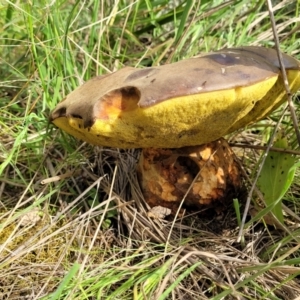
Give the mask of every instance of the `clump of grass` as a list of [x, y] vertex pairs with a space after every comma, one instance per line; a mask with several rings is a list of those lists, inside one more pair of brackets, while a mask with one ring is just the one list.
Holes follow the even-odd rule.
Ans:
[[[204, 52], [230, 46], [253, 45], [274, 46], [273, 37], [265, 1], [180, 1], [170, 4], [170, 1], [77, 1], [73, 3], [63, 0], [33, 3], [4, 1], [0, 13], [1, 38], [0, 129], [0, 299], [105, 299], [205, 299], [240, 298], [293, 299], [299, 295], [299, 245], [296, 241], [298, 231], [293, 223], [287, 225], [293, 235], [253, 222], [244, 233], [245, 249], [236, 240], [238, 230], [234, 211], [229, 209], [226, 215], [209, 220], [191, 216], [171, 222], [147, 218], [147, 209], [137, 183], [135, 169], [139, 151], [95, 148], [77, 141], [48, 124], [48, 114], [61, 99], [76, 87], [93, 76], [111, 72], [127, 65], [141, 67], [173, 62]], [[275, 14], [282, 50], [299, 57], [299, 3], [285, 0], [275, 5]], [[232, 140], [250, 141], [254, 144], [260, 144], [263, 137], [261, 127], [273, 125], [271, 121], [265, 121], [238, 135], [232, 136]], [[292, 189], [285, 199], [294, 212], [298, 214], [298, 173]], [[250, 172], [260, 159], [257, 151], [247, 149], [243, 159]], [[30, 212], [33, 220], [23, 223]], [[272, 122], [279, 118], [275, 113]]]

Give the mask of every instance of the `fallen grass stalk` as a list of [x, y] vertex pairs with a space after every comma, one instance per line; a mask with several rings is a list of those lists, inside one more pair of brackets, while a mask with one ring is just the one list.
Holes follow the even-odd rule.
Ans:
[[[3, 29], [0, 35], [2, 41], [0, 99], [1, 106], [0, 123], [0, 232], [0, 298], [7, 299], [100, 299], [254, 299], [298, 299], [300, 294], [299, 284], [299, 200], [299, 177], [297, 173], [290, 191], [285, 197], [286, 222], [284, 231], [260, 223], [258, 218], [247, 221], [247, 229], [243, 232], [245, 247], [237, 243], [238, 231], [235, 211], [229, 206], [223, 213], [200, 218], [195, 211], [174, 220], [150, 219], [147, 214], [150, 208], [144, 200], [136, 176], [135, 166], [139, 155], [139, 150], [122, 150], [92, 147], [77, 141], [48, 125], [49, 113], [68, 93], [93, 76], [107, 74], [126, 66], [144, 67], [164, 64], [222, 48], [246, 45], [274, 46], [272, 29], [268, 18], [269, 12], [265, 2], [249, 1], [184, 1], [173, 3], [166, 1], [115, 1], [112, 6], [106, 1], [75, 2], [73, 6], [67, 1], [43, 1], [31, 5], [21, 2], [3, 1], [0, 22]], [[282, 51], [299, 57], [298, 17], [299, 3], [291, 0], [283, 0], [273, 7]], [[254, 125], [246, 131], [231, 137], [231, 143], [238, 145], [251, 141], [265, 146], [268, 128], [280, 119], [279, 114], [285, 110], [281, 108], [270, 119]], [[256, 150], [263, 146], [248, 146], [239, 157], [249, 178], [247, 185], [252, 185], [253, 172], [260, 162]], [[30, 213], [40, 220], [25, 224], [22, 219]], [[290, 113], [284, 112], [284, 123], [291, 127], [288, 118]], [[55, 180], [58, 175], [60, 180], [40, 185], [43, 180]], [[292, 148], [290, 154], [299, 155], [298, 150]], [[290, 129], [291, 139], [297, 140]], [[270, 212], [268, 207], [260, 216]], [[239, 198], [242, 209], [245, 202]], [[274, 150], [269, 143], [267, 150]], [[70, 170], [76, 170], [69, 178]]]

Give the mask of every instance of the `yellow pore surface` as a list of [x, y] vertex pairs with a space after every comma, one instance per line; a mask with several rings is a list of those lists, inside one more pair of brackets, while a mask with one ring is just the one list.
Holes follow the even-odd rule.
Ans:
[[[236, 124], [240, 127], [244, 127], [249, 123], [265, 116], [266, 112], [272, 110], [280, 104], [285, 94], [282, 82], [278, 83], [278, 76], [274, 76], [263, 81], [252, 85], [225, 90], [190, 95], [169, 99], [152, 106], [144, 108], [138, 107], [136, 99], [121, 99], [131, 103], [129, 109], [123, 110], [114, 108], [110, 111], [106, 111], [107, 118], [97, 117], [91, 128], [84, 128], [82, 119], [71, 117], [59, 117], [53, 121], [56, 125], [68, 133], [91, 144], [122, 148], [144, 148], [148, 147], [165, 148], [176, 148], [191, 145], [200, 145], [217, 139], [237, 129]], [[300, 87], [299, 70], [297, 83]], [[256, 112], [251, 113], [254, 107]]]

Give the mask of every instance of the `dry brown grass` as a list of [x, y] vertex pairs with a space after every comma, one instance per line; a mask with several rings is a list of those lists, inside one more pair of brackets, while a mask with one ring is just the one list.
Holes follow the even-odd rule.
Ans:
[[[125, 6], [123, 11], [116, 5], [117, 15], [110, 14], [107, 22], [94, 27], [98, 16], [91, 20], [92, 4], [80, 6], [72, 20], [78, 28], [72, 28], [66, 48], [61, 45], [64, 35], [60, 31], [66, 24], [62, 21], [68, 14], [59, 14], [69, 3], [59, 6], [48, 7], [44, 10], [19, 3], [10, 6], [16, 12], [9, 21], [9, 2], [5, 1], [5, 13], [0, 23], [7, 30], [0, 36], [7, 44], [3, 49], [0, 68], [5, 76], [0, 92], [1, 109], [0, 156], [0, 299], [263, 299], [296, 299], [300, 296], [299, 279], [299, 222], [290, 215], [286, 217], [286, 226], [289, 232], [255, 221], [245, 228], [243, 243], [237, 243], [238, 231], [237, 217], [233, 208], [220, 215], [216, 214], [200, 217], [195, 213], [180, 218], [163, 220], [149, 218], [147, 214], [149, 209], [143, 198], [136, 178], [135, 167], [140, 151], [94, 148], [74, 140], [51, 127], [47, 128], [47, 117], [51, 108], [82, 79], [97, 73], [99, 66], [110, 71], [126, 65], [158, 64], [176, 58], [191, 56], [200, 51], [236, 45], [271, 45], [273, 39], [266, 6], [256, 1], [246, 2], [240, 10], [238, 1], [231, 1], [217, 5], [215, 9], [204, 7], [201, 17], [193, 5], [180, 39], [175, 41], [173, 27], [163, 24], [153, 30], [151, 16], [156, 11], [147, 7]], [[277, 31], [286, 51], [295, 56], [299, 55], [299, 17], [295, 15], [296, 1], [279, 1], [276, 7]], [[276, 116], [271, 120], [231, 137], [231, 142], [248, 142], [259, 146], [264, 139], [261, 128], [277, 120]], [[250, 178], [257, 165], [261, 152], [256, 149], [236, 150]], [[285, 203], [295, 214], [299, 215], [299, 180], [297, 176]], [[140, 39], [144, 33], [138, 34], [137, 28], [143, 28], [149, 26], [151, 47], [136, 39], [136, 34]], [[136, 8], [140, 18], [136, 21], [125, 17]], [[22, 23], [32, 21], [36, 36], [30, 36], [30, 27]], [[57, 22], [58, 37], [48, 29]], [[92, 42], [102, 37], [101, 44], [87, 45], [92, 35]], [[98, 4], [103, 11], [108, 8], [104, 1]], [[65, 59], [60, 54], [69, 52], [73, 54]], [[48, 22], [41, 22], [45, 14]], [[75, 74], [80, 79], [74, 83]], [[99, 34], [93, 32], [95, 27]]]

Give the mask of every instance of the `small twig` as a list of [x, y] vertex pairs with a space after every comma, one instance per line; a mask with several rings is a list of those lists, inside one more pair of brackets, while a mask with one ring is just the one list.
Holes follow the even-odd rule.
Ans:
[[298, 142], [300, 148], [300, 134], [298, 122], [297, 117], [295, 112], [295, 108], [293, 103], [292, 94], [289, 85], [285, 68], [283, 62], [282, 54], [280, 51], [280, 45], [278, 35], [276, 29], [276, 25], [271, 0], [267, 0], [269, 10], [269, 14], [271, 22], [273, 34], [277, 52], [278, 57], [282, 76], [287, 95], [289, 108], [291, 115], [294, 127]]
[[210, 160], [216, 153], [217, 152], [220, 145], [219, 145], [216, 150], [212, 153], [208, 159], [204, 164], [195, 177], [191, 183], [185, 194], [182, 199], [174, 217], [167, 239], [165, 247], [165, 251], [167, 254], [167, 248], [169, 244], [169, 240], [170, 240], [173, 229], [175, 225], [175, 223], [178, 218], [179, 213], [184, 203], [186, 198], [192, 189], [195, 183], [198, 179], [204, 167], [208, 164]]
[[257, 187], [256, 186], [258, 179], [260, 175], [266, 159], [269, 152], [273, 144], [276, 134], [281, 123], [283, 119], [285, 112], [287, 108], [287, 104], [283, 112], [274, 129], [274, 131], [269, 140], [268, 145], [264, 154], [262, 158], [262, 160], [258, 168], [257, 173], [254, 180], [248, 195], [247, 198], [245, 207], [241, 224], [240, 229], [238, 235], [237, 241], [240, 242], [242, 235], [242, 234], [246, 220], [252, 197], [254, 191]]
[[[267, 150], [267, 146], [256, 145], [239, 143], [229, 143], [230, 147], [245, 148], [245, 149], [249, 148], [250, 149], [263, 150]], [[296, 150], [280, 148], [274, 147], [272, 147], [268, 150], [275, 152], [285, 153], [295, 155], [300, 155], [300, 151]]]

